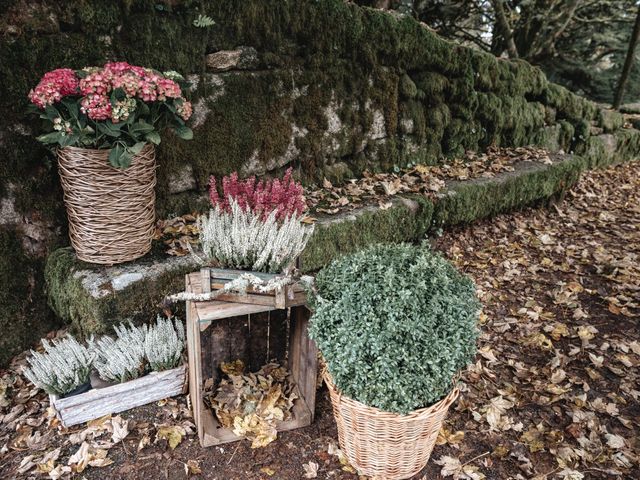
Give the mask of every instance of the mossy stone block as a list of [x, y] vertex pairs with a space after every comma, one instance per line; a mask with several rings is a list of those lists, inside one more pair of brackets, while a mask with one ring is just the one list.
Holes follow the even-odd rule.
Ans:
[[624, 116], [620, 113], [616, 111], [607, 109], [600, 109], [598, 115], [598, 125], [603, 128], [605, 133], [610, 133], [615, 131], [621, 128], [624, 124]]
[[433, 207], [432, 203], [424, 197], [414, 197], [410, 198], [395, 198], [387, 209], [376, 205], [366, 206], [355, 211], [333, 217], [324, 217], [319, 220], [314, 233], [300, 259], [302, 270], [306, 272], [317, 270], [340, 256], [354, 252], [366, 246], [374, 243], [395, 242], [409, 242], [421, 239], [425, 234], [430, 224]]
[[151, 321], [161, 310], [161, 305], [166, 295], [183, 291], [185, 274], [199, 269], [196, 263], [191, 257], [168, 257], [164, 255], [110, 267], [97, 266], [78, 261], [72, 248], [66, 247], [52, 252], [47, 260], [44, 274], [49, 305], [59, 318], [71, 326], [73, 332], [84, 338], [90, 335], [110, 332], [113, 325], [128, 319], [136, 322]]
[[481, 178], [463, 182], [454, 182], [448, 185], [447, 190], [440, 194], [435, 204], [433, 216], [435, 229], [468, 222], [531, 205], [560, 196], [577, 181], [586, 164], [583, 158], [576, 156], [555, 154], [552, 158], [552, 164], [545, 164], [537, 162], [522, 162], [517, 165], [515, 171], [502, 174], [492, 178]]
[[37, 339], [56, 326], [56, 320], [49, 312], [43, 299], [42, 269], [39, 263], [28, 257], [24, 252], [17, 232], [11, 229], [0, 227], [0, 298], [3, 313], [0, 317], [0, 330], [2, 334], [0, 341], [0, 367], [8, 363], [12, 356], [31, 346]]

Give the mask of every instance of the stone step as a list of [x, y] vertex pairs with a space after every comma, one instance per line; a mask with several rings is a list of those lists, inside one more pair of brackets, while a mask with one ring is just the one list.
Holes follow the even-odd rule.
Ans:
[[[619, 138], [608, 134], [591, 137], [588, 149], [580, 156], [557, 153], [550, 155], [551, 163], [525, 161], [514, 164], [514, 170], [488, 178], [449, 182], [434, 200], [419, 196], [396, 196], [384, 210], [376, 204], [364, 206], [353, 211], [331, 216], [319, 216], [316, 225], [316, 230], [301, 258], [301, 269], [306, 272], [315, 271], [335, 258], [376, 242], [410, 242], [422, 240], [430, 232], [525, 207], [555, 200], [578, 181], [581, 172], [587, 169], [631, 159], [640, 148], [640, 131]], [[135, 321], [150, 321], [160, 312], [164, 296], [184, 290], [184, 274], [199, 269], [198, 263], [191, 257], [173, 257], [159, 254], [127, 264], [108, 267], [90, 265], [77, 260], [72, 249], [67, 247], [55, 251], [48, 258], [45, 273], [48, 302], [56, 314], [82, 336], [110, 331], [112, 325], [129, 318]]]

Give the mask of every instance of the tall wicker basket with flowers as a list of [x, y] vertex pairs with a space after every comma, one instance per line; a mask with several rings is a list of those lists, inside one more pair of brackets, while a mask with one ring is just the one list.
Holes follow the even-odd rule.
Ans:
[[474, 357], [479, 307], [472, 282], [454, 269], [444, 258], [428, 249], [405, 245], [378, 245], [335, 261], [317, 275], [311, 299], [312, 316], [309, 331], [326, 361], [325, 379], [330, 393], [341, 448], [350, 462], [365, 476], [395, 480], [409, 478], [421, 471], [427, 463], [448, 410], [460, 393], [453, 383], [457, 372]]
[[115, 264], [139, 258], [150, 250], [154, 231], [156, 170], [154, 146], [160, 143], [160, 131], [169, 126], [182, 139], [192, 139], [193, 133], [184, 123], [191, 116], [192, 106], [183, 95], [183, 77], [175, 72], [161, 72], [121, 62], [75, 70], [63, 68], [47, 72], [29, 95], [33, 110], [39, 114], [48, 132], [38, 137], [38, 141], [56, 148], [60, 174], [69, 223], [70, 240], [80, 260], [100, 264]]

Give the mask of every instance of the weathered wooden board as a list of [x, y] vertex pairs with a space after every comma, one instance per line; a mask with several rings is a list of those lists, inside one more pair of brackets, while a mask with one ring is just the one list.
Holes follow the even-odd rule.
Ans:
[[[249, 287], [245, 294], [236, 293], [230, 292], [222, 294], [216, 298], [220, 301], [233, 302], [254, 305], [269, 306], [275, 308], [282, 309], [294, 306], [306, 304], [306, 294], [302, 286], [298, 283], [294, 283], [270, 292], [260, 292]], [[206, 293], [217, 290], [222, 289], [225, 284], [235, 279], [244, 274], [248, 273], [266, 281], [279, 277], [281, 275], [256, 272], [250, 272], [235, 270], [220, 269], [205, 267], [200, 270], [200, 289], [202, 293]]]
[[126, 382], [98, 389], [92, 389], [85, 393], [65, 398], [60, 398], [55, 395], [50, 395], [50, 402], [62, 424], [66, 427], [75, 425], [110, 414], [117, 413], [183, 393], [186, 389], [187, 365], [182, 365], [177, 368], [161, 372], [153, 372], [143, 377]]

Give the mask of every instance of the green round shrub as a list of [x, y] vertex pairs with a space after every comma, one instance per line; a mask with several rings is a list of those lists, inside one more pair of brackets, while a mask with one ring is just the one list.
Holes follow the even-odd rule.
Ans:
[[457, 271], [443, 256], [425, 247], [398, 245], [376, 245], [337, 260], [321, 271], [316, 277], [315, 292], [310, 295], [312, 312], [310, 333], [326, 360], [328, 369], [338, 389], [346, 396], [382, 410], [404, 414], [437, 402], [451, 391], [455, 374], [473, 359], [476, 351], [477, 323], [480, 307], [472, 280]]

